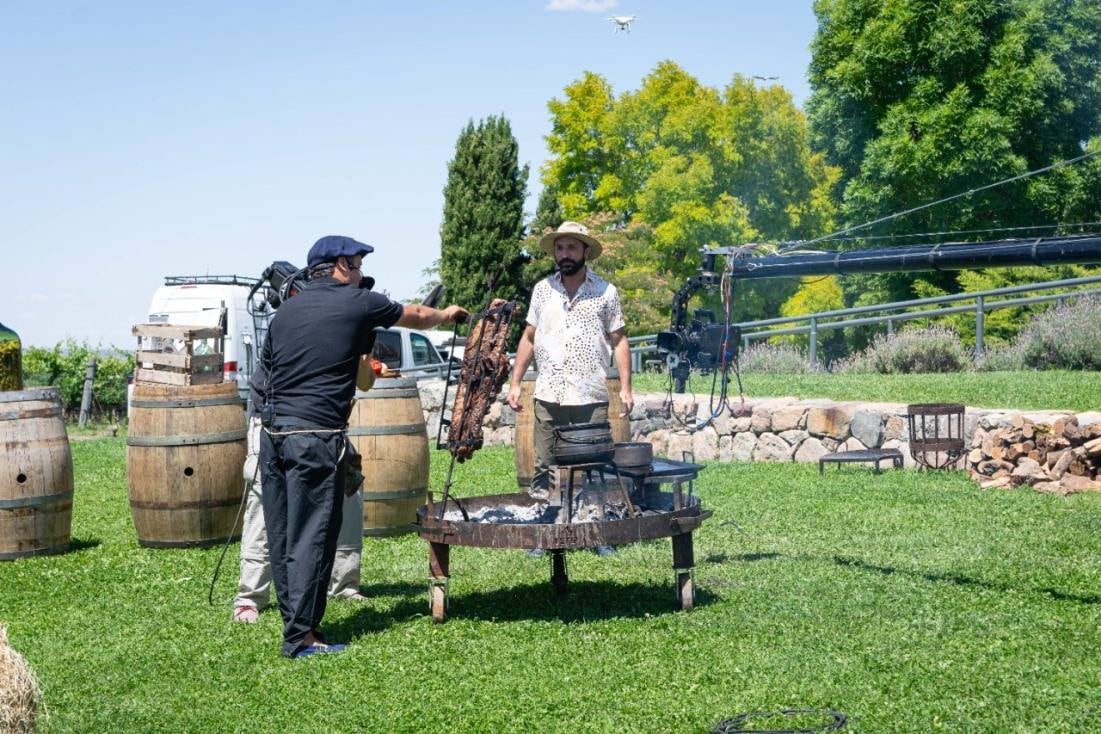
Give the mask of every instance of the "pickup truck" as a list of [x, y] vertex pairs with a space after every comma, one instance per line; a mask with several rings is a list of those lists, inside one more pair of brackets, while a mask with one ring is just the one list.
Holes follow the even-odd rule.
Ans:
[[403, 377], [434, 377], [443, 378], [447, 376], [448, 362], [439, 353], [426, 332], [395, 326], [387, 329], [376, 329], [376, 339], [373, 356], [392, 369], [399, 369]]

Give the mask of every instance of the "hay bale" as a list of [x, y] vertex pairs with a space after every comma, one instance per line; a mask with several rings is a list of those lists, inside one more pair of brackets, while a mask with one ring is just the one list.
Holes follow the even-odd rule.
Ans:
[[11, 732], [15, 734], [32, 734], [36, 729], [36, 719], [42, 698], [40, 689], [34, 673], [23, 656], [8, 645], [6, 625], [0, 624], [0, 732]]

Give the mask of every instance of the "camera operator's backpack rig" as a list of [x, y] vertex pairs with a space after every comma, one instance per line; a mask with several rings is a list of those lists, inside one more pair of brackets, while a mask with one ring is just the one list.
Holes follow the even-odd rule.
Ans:
[[[724, 400], [729, 369], [737, 366], [737, 350], [741, 335], [730, 319], [730, 300], [736, 280], [779, 277], [958, 270], [1026, 266], [1042, 266], [1101, 263], [1101, 235], [1087, 234], [1019, 240], [1000, 240], [961, 244], [932, 244], [831, 252], [795, 252], [752, 257], [755, 246], [703, 248], [700, 273], [691, 277], [674, 295], [670, 328], [657, 334], [657, 348], [665, 355], [670, 374], [671, 392], [684, 393], [690, 369], [713, 370], [722, 375]], [[687, 318], [687, 302], [698, 291], [717, 286], [722, 286], [725, 311], [723, 323], [716, 323], [710, 312], [698, 310], [692, 322]], [[719, 257], [726, 258], [722, 268], [717, 267]]]

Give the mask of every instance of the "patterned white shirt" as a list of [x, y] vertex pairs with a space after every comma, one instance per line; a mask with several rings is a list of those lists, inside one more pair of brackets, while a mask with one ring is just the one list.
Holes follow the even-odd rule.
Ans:
[[534, 397], [545, 402], [563, 405], [580, 405], [608, 402], [609, 398], [606, 383], [607, 366], [611, 355], [610, 334], [625, 327], [617, 289], [586, 267], [586, 277], [571, 300], [557, 273], [540, 281], [534, 288], [526, 321], [535, 328], [534, 347], [536, 365], [538, 372]]

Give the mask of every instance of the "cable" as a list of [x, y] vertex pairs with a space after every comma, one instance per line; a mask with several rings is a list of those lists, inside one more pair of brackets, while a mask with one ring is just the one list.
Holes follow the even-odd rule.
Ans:
[[[827, 240], [831, 240], [858, 230], [895, 219], [945, 203], [1010, 183], [1025, 179], [1083, 161], [1101, 155], [1101, 149], [1074, 157], [982, 186], [964, 191], [905, 210], [887, 215], [861, 224], [855, 225], [806, 241], [801, 241], [793, 244], [800, 246], [806, 246]], [[787, 250], [781, 250], [782, 255]]]
[[1076, 227], [1101, 226], [1101, 221], [1096, 222], [1064, 223], [1055, 223], [1044, 225], [1016, 226], [1012, 227], [995, 227], [965, 230], [956, 230], [884, 235], [871, 235], [838, 237], [832, 238], [836, 240], [858, 241], [865, 240], [884, 240], [902, 238], [929, 238], [933, 237], [996, 232], [1023, 231], [1064, 227]]

